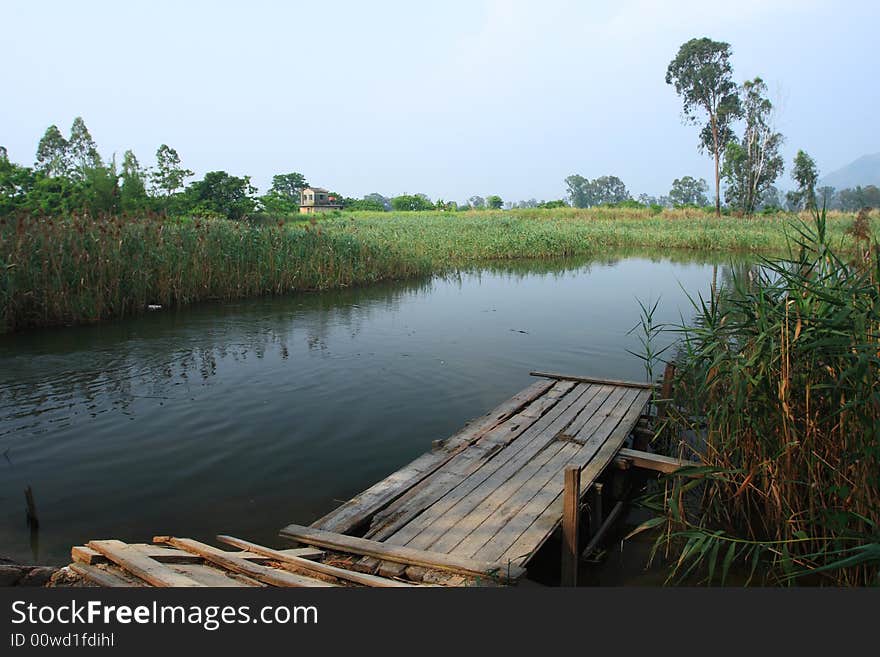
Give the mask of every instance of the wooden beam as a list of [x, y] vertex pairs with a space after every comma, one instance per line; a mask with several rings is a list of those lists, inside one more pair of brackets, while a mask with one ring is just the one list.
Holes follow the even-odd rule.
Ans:
[[565, 469], [564, 477], [562, 535], [561, 586], [577, 586], [578, 576], [578, 563], [580, 556], [580, 552], [578, 548], [579, 523], [580, 475], [580, 468], [576, 466], [570, 466]]
[[154, 542], [168, 544], [200, 556], [206, 561], [273, 586], [286, 587], [332, 587], [336, 585], [317, 579], [303, 576], [253, 563], [241, 558], [228, 556], [228, 552], [194, 540], [167, 536], [158, 536], [153, 538]]
[[525, 568], [501, 563], [479, 561], [436, 552], [426, 551], [394, 545], [298, 525], [289, 525], [280, 531], [280, 536], [300, 542], [346, 553], [359, 554], [393, 562], [454, 572], [475, 577], [489, 578], [512, 582], [525, 574]]
[[531, 376], [541, 377], [559, 380], [565, 380], [604, 385], [610, 385], [624, 387], [650, 389], [659, 388], [658, 384], [622, 380], [608, 379], [602, 379], [589, 377], [532, 371]]
[[625, 504], [623, 500], [616, 503], [604, 521], [592, 535], [587, 545], [584, 549], [582, 555], [586, 559], [594, 551], [602, 539], [623, 511]]
[[225, 535], [217, 535], [217, 541], [254, 553], [263, 555], [281, 563], [291, 565], [299, 569], [326, 575], [372, 587], [411, 587], [415, 585], [386, 578], [352, 571], [325, 564], [287, 555], [283, 552], [252, 543], [248, 541]]
[[[618, 464], [618, 468], [623, 465], [625, 469], [630, 466], [659, 472], [669, 474], [676, 472], [681, 468], [699, 466], [699, 462], [678, 459], [670, 457], [638, 450], [623, 448], [618, 451], [616, 460], [623, 462]], [[702, 475], [693, 475], [696, 477]]]
[[140, 552], [136, 547], [127, 545], [119, 540], [97, 540], [88, 542], [88, 547], [99, 552], [131, 574], [156, 587], [201, 587], [202, 585], [194, 580], [171, 569], [168, 565], [160, 563]]
[[[182, 550], [141, 543], [127, 545], [136, 548], [143, 554], [161, 563], [182, 564], [198, 564], [204, 561], [202, 557]], [[112, 563], [106, 556], [86, 546], [75, 546], [71, 548], [72, 561], [89, 565]], [[286, 555], [309, 559], [317, 559], [323, 557], [324, 552], [314, 548], [295, 548], [281, 551]], [[264, 563], [270, 559], [261, 555], [244, 551], [242, 552], [230, 552], [229, 555], [238, 557], [259, 563]]]

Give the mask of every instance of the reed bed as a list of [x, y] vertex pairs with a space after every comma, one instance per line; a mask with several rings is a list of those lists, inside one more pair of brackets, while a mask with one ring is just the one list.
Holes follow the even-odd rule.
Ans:
[[30, 327], [95, 321], [106, 318], [119, 318], [145, 311], [148, 305], [175, 306], [209, 299], [224, 300], [253, 296], [365, 284], [381, 280], [429, 274], [430, 262], [400, 255], [396, 249], [378, 248], [343, 233], [331, 234], [308, 226], [294, 231], [279, 225], [259, 226], [223, 220], [172, 221], [157, 217], [73, 217], [66, 219], [0, 221], [0, 332]]
[[[139, 216], [0, 219], [0, 332], [32, 327], [120, 318], [144, 311], [149, 304], [172, 306], [210, 299], [227, 299], [366, 284], [377, 281], [446, 272], [489, 260], [602, 255], [610, 248], [684, 248], [711, 251], [767, 252], [784, 248], [787, 239], [783, 221], [774, 217], [716, 219], [697, 209], [670, 210], [659, 214], [638, 208], [602, 208], [587, 210], [563, 208], [538, 210], [407, 213], [356, 213], [309, 222], [239, 222], [200, 219], [175, 220], [153, 216]], [[846, 249], [854, 245], [846, 231], [853, 217], [842, 215], [829, 220], [829, 232], [839, 237]], [[880, 218], [870, 217], [868, 223], [880, 230]]]
[[880, 585], [880, 249], [871, 243], [867, 213], [856, 221], [850, 233], [858, 248], [843, 256], [833, 245], [825, 215], [818, 214], [813, 225], [799, 225], [797, 246], [787, 258], [768, 260], [738, 276], [712, 300], [695, 300], [696, 320], [673, 330], [680, 331], [676, 404], [677, 412], [670, 416], [666, 436], [691, 437], [676, 446], [699, 457], [700, 466], [667, 480], [662, 490], [647, 502], [662, 513], [638, 529], [663, 526], [654, 549], [673, 553], [671, 578], [724, 583], [733, 567], [749, 581], [759, 578], [764, 583], [826, 582], [839, 585]]
[[[644, 209], [620, 208], [562, 209], [538, 210], [402, 213], [356, 213], [327, 221], [322, 224], [329, 232], [354, 234], [363, 239], [386, 246], [396, 245], [411, 253], [430, 258], [440, 265], [457, 265], [475, 259], [541, 258], [599, 253], [609, 248], [638, 247], [644, 248], [769, 253], [786, 251], [790, 238], [791, 216], [725, 217], [718, 219], [698, 209], [667, 210], [659, 215]], [[853, 221], [853, 214], [835, 213], [828, 220], [829, 239], [837, 242], [844, 251], [855, 247], [854, 240], [847, 232]], [[876, 212], [868, 219], [873, 228], [880, 231], [880, 216]]]

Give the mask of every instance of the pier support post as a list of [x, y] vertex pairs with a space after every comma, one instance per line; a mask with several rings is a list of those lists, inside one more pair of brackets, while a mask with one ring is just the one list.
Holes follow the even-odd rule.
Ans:
[[580, 554], [578, 547], [580, 508], [579, 500], [580, 496], [580, 481], [581, 469], [576, 466], [568, 466], [565, 471], [563, 498], [561, 575], [561, 586], [576, 586], [578, 578], [578, 565]]

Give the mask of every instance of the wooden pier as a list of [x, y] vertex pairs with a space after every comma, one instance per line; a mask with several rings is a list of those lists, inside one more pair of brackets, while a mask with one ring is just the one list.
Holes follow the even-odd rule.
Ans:
[[[230, 537], [217, 538], [244, 551], [236, 554], [187, 539], [156, 537], [163, 547], [129, 546], [112, 541], [95, 541], [74, 550], [73, 569], [96, 582], [102, 577], [95, 567], [131, 585], [217, 585], [226, 579], [228, 585], [354, 585], [379, 586], [512, 584], [525, 577], [531, 559], [562, 525], [562, 583], [575, 584], [580, 553], [580, 518], [586, 510], [593, 538], [611, 522], [602, 516], [600, 477], [612, 463], [620, 468], [639, 467], [668, 473], [688, 463], [626, 448], [627, 440], [639, 432], [656, 385], [532, 372], [542, 378], [447, 439], [434, 442], [432, 449], [308, 526], [288, 525], [279, 534], [304, 547], [282, 552]], [[170, 549], [191, 566], [189, 570], [172, 569]]]

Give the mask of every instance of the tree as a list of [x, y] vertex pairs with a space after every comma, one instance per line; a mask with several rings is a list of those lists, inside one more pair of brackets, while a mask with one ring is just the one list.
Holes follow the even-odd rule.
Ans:
[[391, 204], [389, 199], [378, 193], [372, 193], [364, 196], [363, 201], [368, 204], [371, 204], [376, 210], [391, 211]]
[[97, 168], [103, 166], [95, 143], [81, 116], [76, 117], [72, 124], [69, 138], [67, 142], [67, 152], [71, 175], [80, 180], [85, 180], [89, 169]]
[[486, 204], [489, 209], [501, 209], [503, 205], [503, 201], [501, 197], [497, 195], [491, 195], [486, 198]]
[[303, 174], [296, 172], [274, 175], [269, 192], [260, 199], [264, 211], [275, 214], [285, 214], [297, 211], [301, 200], [301, 192], [309, 185]]
[[783, 201], [781, 193], [776, 186], [770, 184], [760, 197], [757, 210], [765, 211], [780, 210], [783, 206]]
[[630, 195], [623, 181], [615, 176], [614, 175], [597, 177], [591, 184], [593, 189], [594, 199], [596, 205], [621, 203], [631, 199]]
[[668, 198], [673, 207], [694, 206], [698, 206], [702, 207], [708, 205], [708, 201], [707, 194], [709, 189], [708, 184], [703, 178], [697, 179], [690, 176], [684, 176], [673, 181]]
[[816, 196], [815, 191], [819, 173], [814, 160], [804, 150], [799, 150], [795, 156], [792, 172], [792, 176], [797, 186], [796, 191], [788, 193], [787, 197], [790, 207], [794, 210], [816, 208]]
[[402, 195], [391, 199], [392, 208], [397, 211], [425, 211], [434, 209], [434, 205], [426, 195], [422, 194], [414, 195]]
[[486, 202], [484, 198], [480, 196], [476, 195], [468, 198], [468, 204], [470, 208], [477, 209], [482, 209], [486, 207]]
[[186, 199], [192, 211], [196, 213], [206, 213], [222, 215], [231, 219], [240, 219], [253, 212], [256, 207], [256, 202], [253, 196], [257, 190], [251, 185], [249, 176], [238, 177], [232, 176], [224, 171], [214, 171], [206, 174], [203, 180], [192, 183], [186, 190]]
[[744, 133], [741, 142], [732, 141], [726, 148], [722, 175], [726, 181], [725, 199], [731, 206], [739, 208], [748, 216], [754, 213], [764, 192], [772, 185], [784, 169], [784, 163], [779, 151], [783, 141], [783, 136], [771, 127], [772, 103], [765, 97], [767, 85], [759, 78], [744, 83], [742, 89], [742, 111], [745, 121]]
[[572, 206], [578, 208], [585, 208], [590, 207], [595, 204], [595, 193], [590, 181], [582, 176], [577, 174], [573, 174], [565, 178], [566, 189], [566, 194]]
[[4, 216], [26, 208], [28, 197], [34, 185], [35, 179], [34, 171], [30, 168], [18, 165], [10, 161], [5, 147], [0, 146], [0, 216]]
[[839, 194], [839, 200], [841, 209], [848, 211], [857, 211], [865, 207], [876, 208], [880, 208], [880, 188], [874, 185], [868, 185], [864, 187], [859, 186], [852, 188], [841, 190]]
[[700, 132], [699, 150], [710, 152], [714, 159], [715, 176], [716, 216], [720, 216], [720, 185], [721, 175], [720, 164], [724, 149], [733, 137], [732, 124], [741, 113], [737, 86], [732, 79], [731, 53], [730, 44], [717, 42], [705, 37], [691, 40], [681, 46], [676, 57], [669, 64], [665, 79], [667, 84], [672, 84], [683, 101], [683, 112], [685, 123], [700, 125], [701, 115], [705, 113], [705, 121]]
[[140, 210], [146, 207], [148, 200], [145, 187], [144, 174], [135, 155], [131, 150], [127, 150], [123, 156], [122, 168], [120, 177], [122, 182], [120, 193], [120, 204], [122, 209], [126, 211], [133, 211]]
[[70, 165], [68, 151], [68, 143], [56, 125], [52, 124], [45, 132], [38, 145], [35, 163], [35, 170], [49, 177], [65, 177], [69, 175]]
[[155, 189], [167, 196], [171, 195], [183, 188], [185, 179], [194, 175], [192, 171], [182, 168], [180, 158], [176, 150], [162, 143], [157, 150], [156, 155], [157, 163], [156, 168], [151, 177]]

